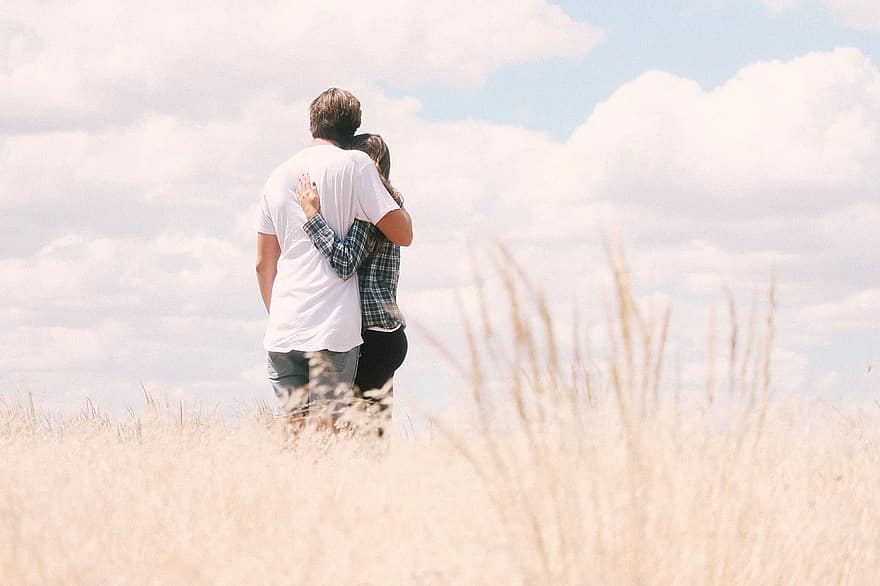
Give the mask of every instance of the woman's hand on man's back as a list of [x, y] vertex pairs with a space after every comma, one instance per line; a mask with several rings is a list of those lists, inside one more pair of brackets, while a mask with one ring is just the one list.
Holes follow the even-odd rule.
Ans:
[[296, 200], [302, 208], [307, 219], [310, 219], [319, 213], [320, 209], [320, 202], [316, 184], [310, 180], [310, 176], [306, 174], [301, 176], [298, 182], [296, 192]]

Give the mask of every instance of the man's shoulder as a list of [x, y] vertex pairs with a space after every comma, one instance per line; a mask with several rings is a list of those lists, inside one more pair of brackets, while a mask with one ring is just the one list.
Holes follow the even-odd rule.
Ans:
[[372, 159], [365, 153], [361, 151], [352, 149], [335, 148], [326, 150], [317, 154], [316, 159], [328, 167], [340, 169], [353, 169], [358, 170], [367, 165], [372, 164]]
[[368, 164], [373, 161], [368, 155], [362, 151], [354, 149], [347, 149], [331, 145], [314, 145], [301, 149], [276, 167], [275, 172], [282, 170], [308, 165], [317, 162], [326, 162]]
[[309, 146], [298, 151], [276, 166], [270, 173], [266, 183], [267, 188], [288, 187], [292, 182], [297, 180], [303, 173], [308, 171], [313, 168], [316, 160], [333, 158], [333, 153], [329, 152], [320, 153]]
[[348, 150], [336, 147], [307, 147], [297, 152], [274, 168], [266, 182], [266, 191], [270, 192], [278, 190], [285, 191], [298, 180], [301, 175], [306, 172], [316, 173], [320, 169], [331, 174], [340, 173], [346, 174], [357, 173], [366, 168], [374, 167], [372, 160], [366, 153], [356, 150]]
[[355, 149], [354, 149], [344, 151], [348, 154], [349, 160], [358, 165], [367, 165], [372, 164], [372, 159], [365, 152]]
[[267, 186], [269, 186], [286, 181], [293, 171], [298, 165], [297, 159], [300, 153], [296, 153], [276, 166], [269, 175], [267, 182]]

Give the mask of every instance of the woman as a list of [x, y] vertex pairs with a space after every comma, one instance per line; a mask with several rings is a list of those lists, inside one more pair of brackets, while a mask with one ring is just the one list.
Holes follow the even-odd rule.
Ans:
[[[357, 271], [361, 303], [363, 343], [355, 380], [355, 395], [373, 405], [375, 410], [390, 416], [393, 374], [406, 357], [407, 347], [404, 320], [396, 301], [400, 262], [400, 247], [391, 243], [376, 227], [367, 222], [356, 220], [343, 240], [338, 238], [320, 214], [320, 202], [316, 186], [304, 175], [297, 186], [297, 199], [304, 211], [307, 219], [304, 229], [315, 245], [328, 259], [331, 266], [341, 278], [346, 279]], [[356, 135], [348, 148], [361, 150], [370, 156], [376, 165], [383, 183], [396, 202], [403, 208], [403, 198], [390, 184], [390, 151], [381, 136], [374, 134]]]

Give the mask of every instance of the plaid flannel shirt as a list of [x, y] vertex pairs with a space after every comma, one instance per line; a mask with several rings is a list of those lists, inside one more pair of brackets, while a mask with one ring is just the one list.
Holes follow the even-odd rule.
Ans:
[[303, 228], [318, 250], [327, 258], [335, 272], [343, 279], [348, 279], [357, 271], [360, 295], [363, 329], [373, 328], [393, 329], [405, 323], [396, 301], [400, 262], [400, 247], [385, 240], [377, 252], [370, 254], [381, 234], [375, 226], [365, 221], [355, 220], [344, 240], [338, 238], [319, 212], [305, 223]]

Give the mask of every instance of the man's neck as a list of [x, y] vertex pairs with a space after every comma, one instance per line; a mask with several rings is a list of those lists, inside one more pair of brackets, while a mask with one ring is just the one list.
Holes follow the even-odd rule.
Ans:
[[333, 141], [328, 140], [323, 138], [313, 138], [313, 142], [312, 144], [313, 146], [318, 145], [326, 145], [339, 146], [339, 144]]

